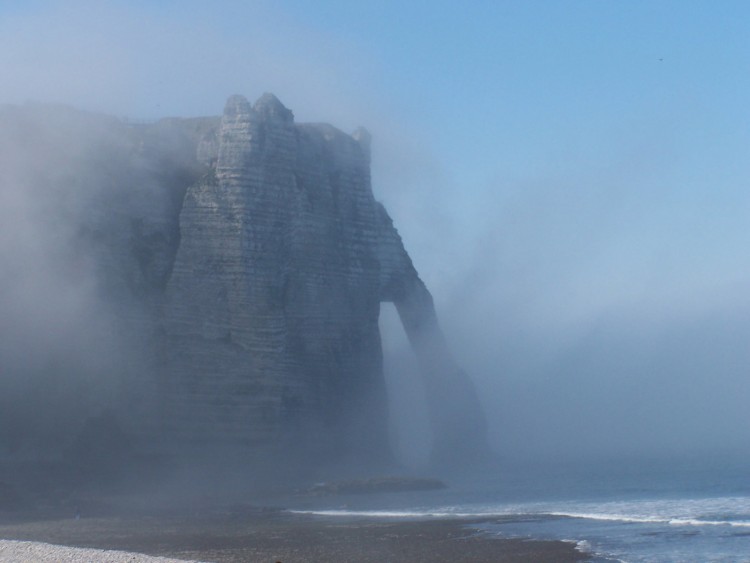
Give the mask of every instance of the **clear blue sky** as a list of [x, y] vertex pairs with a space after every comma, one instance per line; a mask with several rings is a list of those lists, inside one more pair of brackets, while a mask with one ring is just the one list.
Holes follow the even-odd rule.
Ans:
[[[363, 124], [374, 133], [373, 189], [388, 206], [425, 280], [433, 288], [445, 327], [462, 362], [484, 387], [488, 408], [504, 413], [496, 434], [503, 447], [523, 449], [525, 443], [572, 445], [564, 439], [588, 428], [590, 444], [606, 443], [619, 428], [622, 445], [683, 446], [695, 441], [736, 447], [750, 431], [745, 399], [750, 396], [750, 290], [750, 3], [674, 1], [387, 1], [371, 2], [292, 0], [249, 2], [16, 2], [0, 1], [0, 103], [33, 100], [68, 103], [89, 110], [139, 117], [220, 114], [226, 96], [241, 92], [253, 98], [270, 89], [303, 120], [328, 121], [347, 130]], [[533, 405], [541, 405], [559, 419], [575, 421], [567, 426], [532, 419]], [[662, 400], [675, 387], [683, 389], [679, 400]], [[638, 417], [624, 424], [630, 406], [638, 404]], [[606, 424], [607, 413], [621, 412], [622, 416]]]

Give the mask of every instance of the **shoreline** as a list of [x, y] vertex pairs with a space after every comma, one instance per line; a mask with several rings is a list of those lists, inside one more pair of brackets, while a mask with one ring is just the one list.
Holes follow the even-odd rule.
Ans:
[[[7, 522], [0, 525], [0, 561], [51, 561], [68, 562], [93, 560], [74, 548], [110, 550], [96, 553], [96, 560], [103, 562], [135, 561], [169, 563], [176, 560], [227, 563], [246, 561], [295, 562], [339, 561], [373, 562], [398, 561], [423, 562], [474, 561], [560, 563], [587, 561], [592, 556], [579, 552], [574, 542], [498, 538], [471, 528], [472, 524], [496, 522], [499, 518], [463, 519], [396, 520], [330, 517], [295, 514], [291, 512], [261, 509], [253, 513], [198, 514], [182, 516], [168, 515], [59, 519]], [[30, 559], [10, 555], [22, 547], [26, 549], [37, 548], [48, 554], [46, 558]], [[20, 546], [17, 541], [46, 543]]]

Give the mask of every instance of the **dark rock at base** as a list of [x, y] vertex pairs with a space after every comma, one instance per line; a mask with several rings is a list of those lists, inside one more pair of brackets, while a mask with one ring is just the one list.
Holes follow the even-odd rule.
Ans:
[[355, 480], [340, 481], [316, 484], [308, 490], [308, 494], [319, 495], [352, 494], [364, 494], [421, 491], [446, 489], [447, 485], [443, 481], [434, 478], [400, 477], [389, 476]]

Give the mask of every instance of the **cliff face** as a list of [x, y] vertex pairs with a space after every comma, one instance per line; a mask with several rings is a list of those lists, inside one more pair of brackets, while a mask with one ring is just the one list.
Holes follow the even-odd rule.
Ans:
[[[118, 217], [88, 235], [106, 293], [122, 295], [116, 315], [130, 346], [139, 349], [138, 365], [128, 370], [120, 411], [126, 426], [146, 440], [155, 438], [171, 447], [220, 445], [243, 449], [274, 448], [327, 456], [349, 455], [376, 459], [388, 458], [386, 397], [378, 321], [381, 301], [394, 302], [421, 366], [435, 438], [435, 458], [482, 452], [485, 447], [484, 418], [472, 385], [451, 358], [437, 321], [431, 296], [417, 274], [385, 209], [373, 199], [369, 171], [369, 136], [363, 129], [349, 136], [328, 125], [295, 124], [292, 113], [268, 93], [251, 106], [242, 96], [230, 97], [221, 120], [174, 120], [140, 128], [127, 149], [133, 153], [172, 155], [148, 166], [152, 191], [140, 201], [138, 214], [121, 202], [98, 208]], [[179, 155], [148, 144], [180, 145]]]
[[368, 156], [358, 142], [328, 126], [295, 126], [290, 111], [268, 94], [251, 107], [243, 97], [229, 99], [218, 133], [218, 149], [215, 165], [202, 180], [188, 189], [180, 217], [181, 242], [167, 289], [164, 324], [168, 354], [165, 402], [168, 431], [185, 437], [253, 444], [294, 442], [315, 449], [361, 450], [382, 455], [386, 450], [386, 409], [378, 327], [379, 293], [377, 210], [370, 188]]

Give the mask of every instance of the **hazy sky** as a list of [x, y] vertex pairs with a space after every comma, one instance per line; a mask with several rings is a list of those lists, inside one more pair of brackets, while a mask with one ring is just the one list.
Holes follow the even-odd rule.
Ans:
[[[711, 448], [738, 450], [750, 445], [750, 249], [750, 4], [745, 2], [635, 1], [360, 2], [316, 0], [240, 2], [154, 1], [106, 2], [0, 1], [0, 103], [38, 100], [137, 118], [220, 114], [227, 95], [275, 92], [300, 121], [328, 121], [348, 131], [361, 124], [373, 132], [373, 182], [376, 196], [386, 203], [424, 280], [433, 291], [443, 324], [459, 361], [476, 380], [491, 416], [493, 441], [505, 451], [521, 454]], [[386, 336], [388, 352], [397, 355], [403, 336]]]

